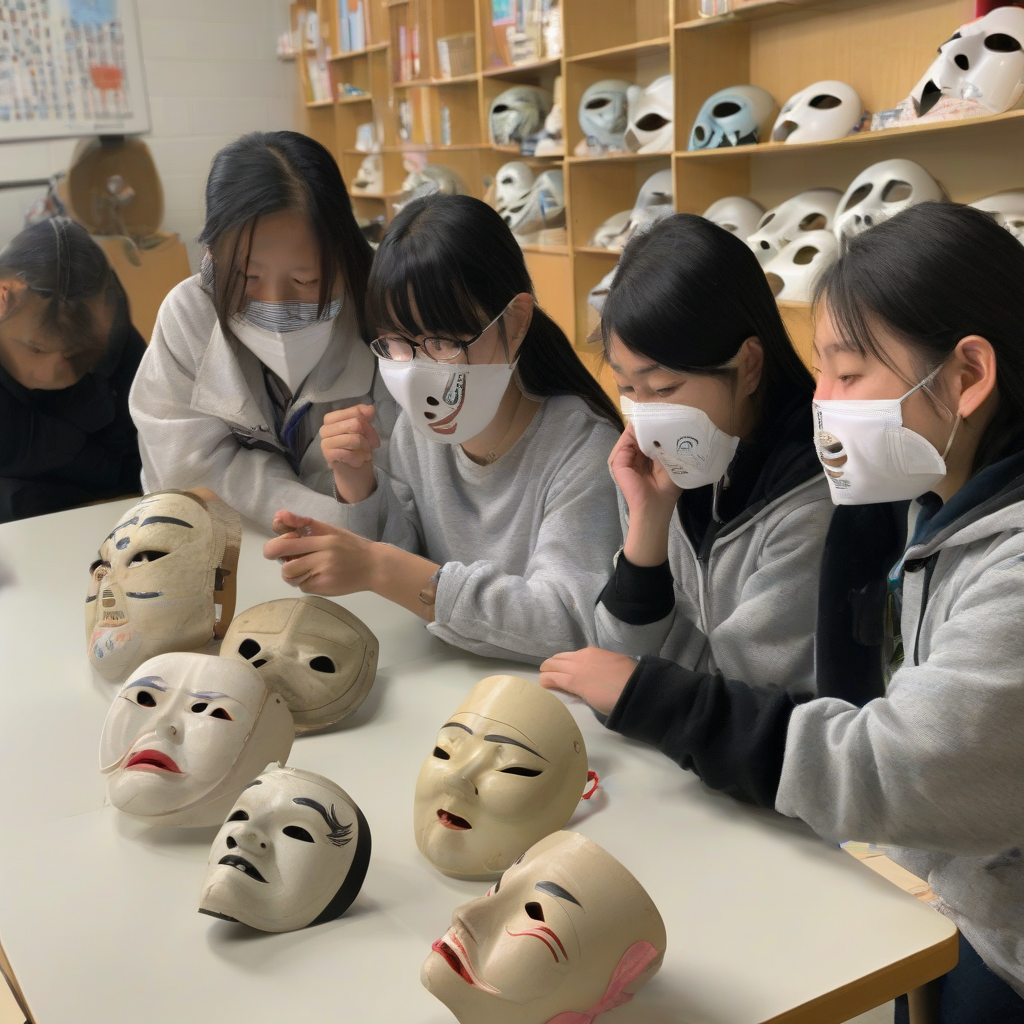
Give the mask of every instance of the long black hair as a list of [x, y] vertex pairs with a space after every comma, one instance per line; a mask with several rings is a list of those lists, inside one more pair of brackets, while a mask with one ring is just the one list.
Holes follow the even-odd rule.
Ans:
[[974, 472], [1024, 448], [1024, 246], [985, 212], [952, 203], [925, 202], [912, 207], [850, 240], [840, 258], [825, 271], [816, 286], [815, 305], [826, 302], [830, 321], [838, 335], [857, 352], [872, 355], [899, 373], [875, 338], [879, 327], [892, 333], [908, 347], [915, 358], [918, 379], [905, 378], [909, 388], [942, 363], [965, 336], [978, 335], [989, 341], [996, 354], [999, 403], [993, 418], [982, 437], [975, 457]]
[[[375, 256], [367, 291], [367, 318], [376, 330], [389, 330], [413, 336], [434, 331], [448, 335], [475, 334], [497, 317], [517, 294], [535, 292], [520, 247], [500, 215], [485, 203], [469, 196], [433, 194], [408, 202], [390, 225]], [[584, 399], [591, 408], [621, 430], [623, 424], [614, 403], [580, 361], [563, 330], [537, 305], [518, 354], [517, 373], [524, 392], [538, 397], [571, 394]]]
[[222, 327], [227, 333], [229, 319], [244, 305], [245, 281], [253, 235], [260, 216], [286, 210], [299, 210], [308, 216], [317, 239], [320, 253], [319, 315], [330, 304], [332, 288], [339, 272], [343, 275], [351, 301], [355, 304], [361, 336], [370, 341], [364, 317], [365, 293], [373, 252], [356, 223], [349, 196], [334, 158], [321, 144], [309, 137], [292, 131], [250, 132], [220, 150], [214, 159], [206, 187], [206, 220], [198, 241], [209, 249], [214, 261], [215, 306]]
[[106, 351], [109, 335], [104, 331], [101, 335], [92, 306], [98, 300], [115, 305], [127, 316], [127, 304], [121, 286], [104, 253], [84, 228], [65, 217], [55, 217], [25, 228], [0, 253], [0, 279], [17, 279], [24, 283], [28, 291], [43, 301], [41, 324], [43, 329], [57, 338], [65, 355], [82, 363], [82, 372]]
[[765, 423], [798, 395], [812, 396], [814, 381], [792, 346], [764, 272], [750, 248], [739, 238], [702, 217], [690, 214], [675, 214], [656, 224], [650, 231], [633, 237], [625, 247], [603, 309], [601, 329], [606, 350], [613, 332], [629, 349], [675, 371], [719, 375], [721, 367], [735, 357], [746, 338], [757, 337], [765, 355], [761, 379], [754, 396], [759, 423]]

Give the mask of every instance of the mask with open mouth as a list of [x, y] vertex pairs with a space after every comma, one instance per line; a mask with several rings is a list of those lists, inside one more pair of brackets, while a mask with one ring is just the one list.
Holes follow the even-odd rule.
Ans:
[[87, 649], [91, 664], [106, 680], [122, 679], [149, 658], [166, 652], [197, 649], [224, 635], [234, 612], [236, 571], [241, 537], [239, 514], [209, 492], [162, 491], [148, 494], [122, 516], [101, 545], [92, 567], [85, 607]]
[[514, 371], [514, 366], [509, 364], [489, 364], [439, 363], [426, 359], [414, 359], [402, 362], [388, 359], [379, 359], [381, 375], [388, 389], [418, 431], [431, 441], [453, 445], [465, 442], [480, 434], [494, 418]]
[[415, 789], [414, 826], [417, 845], [426, 858], [447, 876], [468, 879], [494, 879], [540, 837], [563, 827], [574, 813], [587, 782], [587, 755], [581, 732], [569, 711], [557, 697], [533, 683], [514, 676], [491, 676], [480, 681], [439, 731], [432, 754], [423, 765]]
[[625, 1004], [659, 970], [666, 947], [664, 922], [648, 894], [626, 868], [590, 839], [573, 832], [554, 832], [531, 847], [504, 874], [487, 895], [456, 908], [449, 931], [434, 943], [420, 974], [423, 985], [450, 1009], [461, 1024], [573, 1024], [592, 1020], [607, 1010]]
[[287, 760], [295, 730], [283, 697], [270, 691], [257, 670], [245, 663], [198, 653], [169, 653], [148, 660], [125, 682], [107, 713], [100, 745], [100, 770], [107, 775], [108, 802], [126, 814], [154, 825], [205, 826], [221, 823], [236, 797], [270, 760]]
[[360, 809], [346, 792], [325, 776], [272, 764], [242, 792], [213, 843], [199, 907], [200, 913], [242, 923], [267, 932], [289, 931], [332, 920], [345, 912], [359, 893], [367, 871], [371, 850], [370, 829]]

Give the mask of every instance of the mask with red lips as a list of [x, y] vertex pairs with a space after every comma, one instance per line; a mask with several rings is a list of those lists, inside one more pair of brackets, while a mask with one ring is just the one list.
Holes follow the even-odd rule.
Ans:
[[286, 761], [295, 735], [291, 715], [281, 695], [271, 692], [257, 670], [247, 663], [196, 653], [170, 653], [148, 660], [128, 679], [113, 702], [105, 720], [100, 747], [100, 770], [107, 775], [107, 798], [112, 805], [132, 817], [155, 825], [200, 826], [220, 824], [242, 790], [270, 761]]
[[402, 361], [379, 359], [378, 363], [382, 377], [388, 389], [418, 431], [430, 440], [451, 445], [461, 444], [480, 434], [494, 418], [514, 372], [514, 364], [482, 364], [440, 363], [425, 358]]

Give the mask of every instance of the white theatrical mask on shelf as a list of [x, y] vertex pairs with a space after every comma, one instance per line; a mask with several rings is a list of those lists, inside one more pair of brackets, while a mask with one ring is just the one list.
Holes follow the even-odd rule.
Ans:
[[642, 154], [672, 151], [673, 145], [674, 119], [674, 91], [672, 74], [660, 77], [645, 88], [631, 107], [629, 121], [624, 137], [626, 146], [630, 151]]
[[250, 608], [236, 616], [221, 645], [221, 656], [246, 661], [258, 670], [270, 689], [283, 696], [300, 733], [331, 726], [355, 712], [369, 693], [375, 678], [379, 648], [376, 637], [360, 619], [338, 604], [319, 596], [273, 600]]
[[603, 309], [617, 272], [618, 265], [606, 274], [588, 293], [588, 303], [599, 315], [603, 315]]
[[622, 151], [626, 149], [625, 134], [629, 120], [630, 98], [635, 99], [640, 89], [627, 81], [615, 79], [603, 79], [588, 86], [583, 93], [578, 110], [578, 122], [587, 147], [601, 151]]
[[763, 264], [774, 258], [791, 242], [809, 232], [833, 229], [835, 216], [842, 194], [839, 190], [824, 188], [807, 190], [787, 200], [764, 214], [754, 231], [745, 239]]
[[500, 675], [482, 679], [439, 731], [434, 749], [423, 765], [415, 787], [414, 828], [417, 845], [426, 858], [445, 875], [466, 879], [495, 879], [540, 838], [565, 826], [583, 795], [588, 773], [586, 748], [576, 721], [559, 699], [535, 683], [514, 676]]
[[368, 154], [362, 161], [358, 172], [352, 183], [353, 191], [363, 193], [383, 193], [383, 176], [382, 159], [379, 154]]
[[539, 132], [553, 105], [553, 95], [549, 90], [530, 85], [516, 85], [504, 91], [493, 100], [489, 110], [488, 124], [492, 143], [496, 145], [510, 145], [520, 143], [527, 137]]
[[[466, 194], [466, 187], [460, 176], [452, 168], [438, 164], [428, 164], [421, 168], [409, 170], [402, 184], [402, 192], [419, 196], [435, 192], [449, 195]], [[409, 194], [403, 198], [408, 202]]]
[[817, 279], [835, 257], [838, 250], [838, 243], [834, 233], [828, 230], [809, 231], [790, 242], [763, 267], [773, 293], [778, 301], [810, 302]]
[[838, 140], [851, 134], [864, 119], [864, 107], [859, 95], [852, 86], [838, 80], [826, 80], [814, 83], [792, 96], [782, 108], [772, 130], [771, 141], [792, 144]]
[[241, 662], [199, 653], [167, 653], [146, 661], [124, 684], [107, 713], [100, 745], [100, 768], [107, 778], [107, 797], [112, 805], [132, 817], [154, 825], [207, 826], [221, 823], [241, 791], [270, 761], [286, 761], [294, 738], [294, 724], [282, 696], [271, 692], [256, 670]]
[[944, 95], [977, 102], [990, 114], [1002, 113], [1018, 105], [1024, 92], [1024, 10], [1015, 6], [1003, 6], [978, 19], [961, 26], [939, 49], [939, 54], [910, 94], [918, 117], [929, 112]]
[[739, 196], [729, 196], [718, 200], [705, 210], [702, 216], [745, 241], [756, 228], [764, 214], [764, 208], [758, 203], [750, 198]]
[[456, 908], [450, 929], [434, 945], [421, 971], [421, 983], [453, 1013], [460, 1024], [587, 1024], [606, 1011], [624, 1005], [660, 969], [666, 947], [665, 923], [647, 892], [623, 865], [590, 839], [574, 832], [555, 832], [534, 845], [503, 876], [487, 895]]
[[854, 236], [912, 206], [925, 201], [940, 201], [946, 198], [943, 189], [924, 167], [911, 160], [898, 158], [879, 162], [869, 167], [854, 179], [840, 201], [834, 221], [834, 231], [840, 242], [844, 236]]
[[565, 200], [562, 170], [547, 170], [538, 175], [526, 197], [522, 200], [507, 207], [503, 214], [503, 218], [511, 231], [519, 238], [526, 240], [544, 230], [565, 227]]
[[640, 188], [633, 208], [624, 220], [622, 213], [615, 214], [598, 227], [590, 244], [619, 252], [637, 231], [649, 229], [657, 220], [674, 213], [672, 173], [667, 169], [653, 173]]
[[494, 206], [499, 214], [504, 214], [509, 207], [526, 201], [535, 179], [533, 171], [524, 161], [512, 161], [500, 166], [495, 178]]
[[692, 127], [687, 149], [692, 150], [713, 149], [757, 144], [766, 133], [776, 108], [775, 100], [766, 90], [754, 85], [736, 85], [716, 92], [705, 101]]
[[632, 215], [633, 210], [624, 210], [612, 215], [599, 226], [592, 236], [588, 244], [592, 247], [612, 249], [616, 242], [628, 224]]
[[300, 769], [271, 765], [242, 791], [213, 843], [198, 911], [268, 932], [285, 932], [325, 922], [341, 916], [357, 897], [365, 878], [371, 854], [371, 833], [361, 810], [344, 790], [325, 777]]
[[997, 223], [1008, 231], [1020, 241], [1024, 243], [1024, 191], [1019, 190], [1000, 193], [980, 199], [970, 204], [973, 207], [989, 214]]
[[242, 527], [237, 513], [210, 492], [159, 491], [147, 495], [123, 515], [100, 546], [97, 560], [93, 563], [85, 607], [87, 649], [90, 662], [99, 674], [110, 680], [122, 679], [147, 659], [165, 652], [200, 648], [225, 633], [234, 612], [236, 574]]

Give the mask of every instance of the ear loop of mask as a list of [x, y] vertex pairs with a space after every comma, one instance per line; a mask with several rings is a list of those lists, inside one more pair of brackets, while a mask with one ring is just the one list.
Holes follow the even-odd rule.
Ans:
[[903, 396], [899, 400], [900, 405], [917, 390], [924, 389], [942, 406], [946, 413], [954, 418], [954, 424], [946, 446], [941, 455], [942, 460], [945, 461], [951, 449], [958, 432], [960, 425], [963, 421], [963, 417], [958, 413], [954, 415], [937, 396], [933, 394], [927, 386], [940, 372], [945, 362], [945, 360], [919, 383], [912, 388]]

